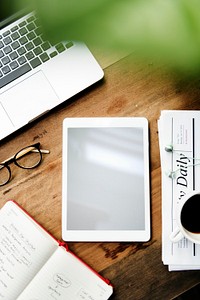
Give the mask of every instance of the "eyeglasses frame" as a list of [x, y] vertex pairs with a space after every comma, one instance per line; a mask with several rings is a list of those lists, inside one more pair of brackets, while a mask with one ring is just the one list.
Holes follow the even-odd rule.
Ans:
[[[1, 186], [3, 186], [7, 184], [11, 179], [12, 174], [11, 173], [11, 169], [9, 165], [12, 163], [13, 163], [17, 166], [23, 169], [33, 169], [37, 167], [41, 164], [42, 160], [42, 153], [50, 153], [50, 151], [48, 150], [40, 149], [40, 142], [33, 144], [25, 147], [20, 150], [13, 156], [0, 163], [0, 167], [4, 167], [8, 170], [9, 174], [8, 180], [5, 183], [1, 184], [0, 185]], [[33, 147], [37, 149], [40, 155], [40, 159], [38, 162], [38, 163], [31, 167], [24, 167], [17, 163], [17, 157], [19, 153], [25, 151], [23, 152], [25, 153], [20, 156], [21, 157], [26, 154], [35, 150], [32, 150], [26, 151], [26, 149], [30, 148]]]

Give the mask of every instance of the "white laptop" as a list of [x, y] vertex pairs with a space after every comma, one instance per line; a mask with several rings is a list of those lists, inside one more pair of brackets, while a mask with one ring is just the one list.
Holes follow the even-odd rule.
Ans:
[[98, 81], [103, 77], [103, 71], [85, 44], [72, 41], [68, 41], [52, 45], [44, 39], [39, 22], [34, 13], [30, 13], [7, 25], [5, 21], [11, 19], [9, 18], [0, 22], [0, 121], [0, 140], [7, 136], [28, 123], [47, 112], [59, 104], [68, 99]]

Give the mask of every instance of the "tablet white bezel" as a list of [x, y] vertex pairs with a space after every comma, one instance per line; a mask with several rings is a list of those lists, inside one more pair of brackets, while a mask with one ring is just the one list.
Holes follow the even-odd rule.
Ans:
[[[148, 122], [146, 118], [134, 117], [109, 118], [101, 117], [103, 118], [96, 117], [98, 118], [68, 118], [64, 119], [63, 124], [63, 150], [62, 193], [62, 236], [63, 240], [68, 241], [115, 241], [148, 241], [150, 238], [150, 190], [149, 167], [149, 135]], [[126, 127], [141, 128], [143, 129], [144, 173], [144, 184], [145, 206], [144, 210], [145, 218], [145, 230], [71, 230], [67, 229], [67, 179], [68, 173], [67, 175], [68, 139], [68, 128], [102, 128], [104, 127]]]

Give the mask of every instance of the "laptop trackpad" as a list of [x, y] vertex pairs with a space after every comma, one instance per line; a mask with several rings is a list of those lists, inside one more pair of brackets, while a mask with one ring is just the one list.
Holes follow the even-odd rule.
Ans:
[[11, 133], [14, 129], [14, 127], [7, 115], [5, 111], [1, 105], [0, 103], [0, 120], [2, 127], [1, 125], [0, 135], [0, 139], [4, 138], [7, 135]]
[[59, 104], [58, 97], [48, 81], [41, 70], [33, 75], [11, 88], [5, 92], [0, 96], [1, 102], [4, 108], [11, 120], [14, 126], [19, 127], [24, 125], [41, 114]]

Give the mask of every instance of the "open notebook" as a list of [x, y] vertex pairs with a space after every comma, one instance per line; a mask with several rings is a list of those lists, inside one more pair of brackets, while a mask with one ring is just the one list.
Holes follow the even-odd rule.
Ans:
[[0, 211], [0, 299], [13, 300], [67, 300], [105, 300], [109, 298], [113, 291], [111, 284], [72, 253], [68, 248], [66, 244], [60, 242], [55, 239], [37, 223], [22, 209], [14, 201], [8, 201]]

